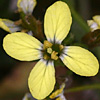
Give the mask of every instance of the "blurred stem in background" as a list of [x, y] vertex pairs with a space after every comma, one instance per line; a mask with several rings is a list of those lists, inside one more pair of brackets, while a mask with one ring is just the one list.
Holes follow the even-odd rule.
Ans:
[[83, 86], [85, 85], [81, 86], [80, 86], [72, 88], [65, 90], [65, 93], [76, 92], [85, 90], [92, 89], [100, 89], [100, 84], [90, 84], [92, 85], [87, 85]]

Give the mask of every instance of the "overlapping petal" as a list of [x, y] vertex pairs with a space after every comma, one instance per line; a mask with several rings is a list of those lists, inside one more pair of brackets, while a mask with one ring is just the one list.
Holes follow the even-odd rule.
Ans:
[[3, 41], [3, 47], [7, 54], [16, 59], [23, 61], [28, 61], [40, 59], [42, 55], [41, 54], [40, 50], [42, 46], [42, 45], [37, 39], [25, 33], [20, 32], [9, 34], [6, 36], [5, 37]]
[[65, 47], [65, 50], [62, 52], [64, 52], [60, 57], [64, 64], [71, 70], [77, 74], [81, 75], [82, 76], [93, 76], [97, 74], [99, 67], [98, 61], [94, 55], [90, 52], [87, 50], [77, 46], [68, 46], [70, 47]]
[[34, 8], [35, 8], [36, 4], [36, 0], [18, 0], [17, 5], [19, 9], [22, 9], [25, 14], [31, 14], [32, 13]]
[[56, 2], [47, 9], [44, 20], [44, 28], [45, 34], [47, 38], [48, 41], [53, 42], [54, 42], [55, 39], [55, 42], [61, 43], [62, 40], [63, 42], [63, 40], [67, 35], [70, 29], [72, 21], [71, 14], [69, 8], [66, 3], [59, 1]]
[[8, 32], [13, 33], [11, 32], [21, 31], [21, 27], [18, 26], [14, 24], [14, 22], [10, 20], [6, 19], [0, 19], [0, 28], [1, 28]]
[[54, 65], [52, 61], [48, 61], [48, 62], [42, 59], [35, 65], [35, 66], [32, 70], [29, 77], [28, 82], [29, 87], [30, 91], [34, 98], [41, 99], [43, 99], [47, 96], [53, 91], [55, 83], [55, 72]]

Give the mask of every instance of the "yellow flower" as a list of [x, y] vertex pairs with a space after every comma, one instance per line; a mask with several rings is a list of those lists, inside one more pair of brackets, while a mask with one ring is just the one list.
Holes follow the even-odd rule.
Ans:
[[[4, 19], [0, 18], [0, 28], [1, 28], [10, 33], [17, 32], [17, 31], [21, 31], [22, 29], [21, 25], [19, 25], [15, 24], [15, 21], [12, 21], [8, 19]], [[17, 5], [18, 9], [22, 11], [26, 14], [32, 14], [33, 11], [36, 5], [36, 0], [18, 0]], [[20, 22], [19, 21], [19, 23], [20, 23]]]
[[29, 76], [28, 83], [30, 91], [31, 92], [33, 97], [37, 99], [43, 99], [47, 96], [53, 91], [55, 84], [55, 76], [54, 61], [55, 61], [60, 58], [67, 67], [74, 72], [79, 75], [84, 76], [93, 76], [97, 74], [99, 67], [98, 61], [94, 55], [90, 52], [87, 50], [77, 46], [65, 46], [61, 45], [61, 43], [65, 38], [67, 35], [69, 31], [71, 26], [72, 20], [71, 14], [69, 8], [66, 3], [65, 3], [61, 1], [57, 1], [47, 9], [44, 20], [44, 29], [47, 40], [44, 41], [44, 43], [43, 45], [40, 41], [33, 37], [25, 33], [19, 32], [13, 34], [9, 34], [4, 38], [3, 43], [4, 50], [5, 50], [7, 54], [16, 59], [23, 61], [31, 61], [40, 59], [33, 69], [32, 70]]
[[88, 25], [89, 26], [91, 31], [93, 31], [99, 29], [100, 29], [100, 15], [95, 15], [97, 16], [93, 16], [93, 20], [89, 20], [87, 21]]

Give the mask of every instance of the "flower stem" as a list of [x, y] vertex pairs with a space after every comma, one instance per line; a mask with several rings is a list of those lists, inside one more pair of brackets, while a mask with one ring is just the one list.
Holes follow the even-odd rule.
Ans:
[[41, 41], [43, 41], [45, 37], [44, 36], [42, 29], [42, 23], [38, 20], [36, 20], [36, 19], [33, 15], [29, 14], [31, 15], [27, 14], [23, 14], [25, 13], [21, 11], [20, 14], [20, 16], [22, 20], [22, 26], [29, 31], [32, 31], [33, 35], [32, 33], [33, 36]]
[[100, 89], [100, 84], [91, 84], [93, 85], [89, 85], [81, 86], [77, 87], [65, 90], [65, 93], [75, 92], [82, 91], [90, 89]]

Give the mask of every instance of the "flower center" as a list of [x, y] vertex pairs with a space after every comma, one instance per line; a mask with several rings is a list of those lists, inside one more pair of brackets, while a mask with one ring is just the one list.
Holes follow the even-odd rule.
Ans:
[[57, 60], [59, 58], [60, 54], [64, 47], [63, 45], [55, 44], [50, 43], [50, 42], [46, 40], [44, 41], [43, 50], [43, 55], [44, 59], [48, 60], [52, 59], [50, 60]]

